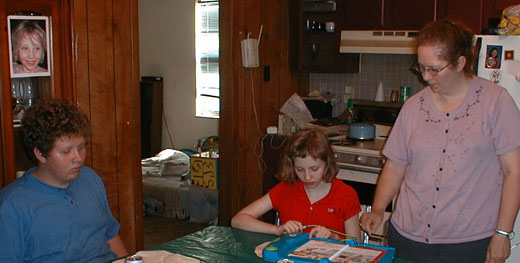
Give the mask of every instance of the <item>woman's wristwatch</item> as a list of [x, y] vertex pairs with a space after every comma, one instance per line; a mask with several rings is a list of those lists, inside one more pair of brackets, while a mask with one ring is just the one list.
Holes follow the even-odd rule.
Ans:
[[514, 231], [508, 232], [498, 229], [497, 230], [496, 228], [495, 233], [498, 235], [502, 237], [509, 238], [507, 239], [512, 240], [514, 238], [515, 234], [515, 232]]

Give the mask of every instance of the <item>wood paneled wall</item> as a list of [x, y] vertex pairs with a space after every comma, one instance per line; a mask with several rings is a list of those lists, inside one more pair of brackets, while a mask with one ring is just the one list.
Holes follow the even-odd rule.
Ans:
[[[290, 0], [225, 0], [220, 2], [220, 23], [221, 113], [221, 117], [219, 125], [220, 147], [220, 157], [219, 224], [229, 226], [231, 217], [242, 208], [262, 195], [262, 177], [260, 160], [261, 156], [262, 139], [268, 126], [277, 126], [279, 109], [292, 94], [299, 91], [300, 79], [307, 79], [290, 70], [289, 61], [289, 52], [291, 48], [289, 40], [290, 27], [289, 22]], [[262, 24], [263, 28], [259, 46], [260, 67], [248, 69], [242, 67], [240, 42], [251, 32], [250, 38], [257, 38]], [[270, 68], [270, 80], [264, 80], [265, 66]]]
[[22, 10], [35, 11], [51, 17], [52, 27], [53, 64], [50, 89], [46, 92], [48, 96], [63, 98], [76, 103], [88, 115], [91, 122], [92, 132], [89, 142], [87, 159], [85, 165], [92, 167], [100, 176], [104, 182], [111, 210], [121, 224], [120, 235], [129, 252], [134, 252], [143, 248], [142, 199], [140, 125], [139, 49], [137, 0], [2, 0], [0, 4], [0, 28], [5, 29], [0, 34], [0, 120], [2, 124], [0, 128], [0, 187], [15, 180], [15, 166], [18, 161], [15, 154], [15, 144], [22, 143], [13, 134], [9, 67], [6, 16]]
[[137, 0], [74, 0], [73, 8], [75, 53], [75, 68], [74, 72], [75, 90], [78, 104], [90, 117], [92, 129], [89, 158], [86, 163], [97, 171], [104, 181], [111, 209], [121, 225], [120, 235], [130, 253], [143, 248], [142, 209], [142, 195], [140, 158], [141, 154], [140, 135], [139, 63], [138, 36], [138, 15]]

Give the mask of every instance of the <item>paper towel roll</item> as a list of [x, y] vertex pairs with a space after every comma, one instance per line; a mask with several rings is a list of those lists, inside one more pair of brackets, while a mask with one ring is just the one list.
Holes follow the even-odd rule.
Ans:
[[378, 86], [376, 95], [375, 100], [376, 101], [384, 101], [383, 86], [383, 85], [382, 81], [380, 81]]

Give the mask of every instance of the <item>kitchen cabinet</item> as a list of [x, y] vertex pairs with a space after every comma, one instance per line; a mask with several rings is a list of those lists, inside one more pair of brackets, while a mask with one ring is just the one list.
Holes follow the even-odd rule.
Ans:
[[344, 17], [343, 21], [344, 29], [349, 30], [374, 30], [387, 29], [391, 30], [398, 29], [413, 29], [418, 30], [431, 21], [435, 19], [435, 1], [427, 0], [394, 0], [360, 1], [346, 0], [344, 7]]
[[71, 61], [66, 59], [71, 51], [64, 35], [70, 34], [70, 22], [59, 12], [71, 9], [69, 3], [60, 1], [19, 1], [7, 0], [0, 4], [2, 15], [0, 23], [2, 28], [7, 29], [7, 15], [24, 15], [31, 11], [36, 14], [52, 17], [49, 25], [52, 49], [51, 64], [51, 76], [15, 78], [10, 79], [9, 58], [9, 51], [7, 30], [3, 30], [0, 37], [2, 58], [1, 62], [2, 86], [2, 126], [3, 172], [2, 186], [14, 180], [16, 172], [26, 170], [34, 165], [25, 153], [22, 140], [22, 136], [19, 121], [23, 113], [23, 108], [27, 107], [28, 101], [22, 98], [23, 103], [16, 102], [11, 94], [12, 91], [17, 90], [18, 99], [28, 95], [30, 86], [35, 100], [52, 97], [63, 98], [70, 95], [62, 88], [69, 85], [72, 73]]
[[519, 0], [485, 0], [487, 1], [483, 1], [482, 12], [482, 24], [483, 28], [487, 27], [489, 24], [493, 24], [493, 19], [494, 21], [495, 22], [500, 22], [500, 20], [502, 16], [502, 11], [507, 7], [520, 4]]
[[480, 0], [438, 0], [438, 6], [437, 19], [447, 19], [455, 23], [460, 23], [470, 28], [473, 32], [477, 34], [481, 31], [483, 27], [487, 27], [487, 20], [485, 24], [482, 20], [482, 4]]
[[16, 171], [25, 170], [33, 165], [23, 153], [21, 129], [12, 123], [17, 117], [13, 115], [11, 91], [11, 86], [16, 80], [10, 78], [10, 69], [7, 23], [7, 15], [22, 11], [31, 11], [49, 17], [50, 22], [52, 54], [51, 75], [46, 77], [30, 77], [30, 81], [37, 87], [36, 99], [61, 98], [74, 102], [87, 114], [91, 122], [92, 130], [88, 146], [86, 165], [95, 169], [104, 182], [111, 210], [121, 224], [120, 236], [130, 253], [142, 248], [142, 199], [140, 161], [139, 77], [138, 52], [137, 0], [6, 0], [0, 2], [0, 27], [4, 29], [0, 33], [0, 119], [1, 123], [0, 132], [0, 188], [15, 180]]
[[474, 33], [478, 34], [485, 28], [497, 23], [500, 19], [502, 14], [502, 10], [509, 6], [518, 4], [518, 0], [492, 0], [488, 1], [474, 0], [393, 0], [361, 1], [346, 0], [344, 5], [343, 28], [347, 30], [359, 30], [406, 29], [419, 30], [431, 21], [443, 19], [447, 19], [456, 23], [461, 23], [473, 30]]
[[475, 0], [394, 0], [360, 1], [346, 0], [344, 7], [344, 14], [343, 25], [344, 29], [351, 30], [412, 29], [419, 30], [428, 23], [435, 20], [447, 19], [456, 23], [461, 23], [473, 30], [476, 35], [480, 33], [482, 29], [487, 27], [500, 20], [502, 14], [502, 10], [509, 6], [518, 4], [518, 0], [491, 0], [487, 1]]
[[[343, 27], [343, 10], [344, 0], [328, 1], [329, 2], [317, 1], [294, 0], [291, 2], [294, 7], [292, 23], [293, 31], [291, 42], [295, 42], [296, 49], [292, 54], [292, 60], [293, 68], [300, 72], [343, 73], [350, 73], [359, 72], [359, 54], [353, 54], [339, 53], [340, 34]], [[333, 30], [326, 31], [326, 24], [331, 24], [335, 24]]]
[[384, 13], [383, 20], [385, 29], [415, 29], [419, 30], [431, 21], [435, 20], [436, 8], [436, 0], [384, 0]]
[[368, 1], [359, 1], [347, 0], [344, 9], [344, 18], [343, 25], [344, 29], [349, 30], [365, 30], [382, 29], [384, 25], [383, 16], [383, 4], [382, 0]]

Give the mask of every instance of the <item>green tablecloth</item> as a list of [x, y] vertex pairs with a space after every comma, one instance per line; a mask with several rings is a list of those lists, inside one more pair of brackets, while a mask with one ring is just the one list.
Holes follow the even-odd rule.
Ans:
[[266, 262], [259, 258], [255, 255], [254, 250], [256, 246], [264, 242], [276, 239], [277, 237], [273, 235], [262, 234], [240, 230], [229, 227], [214, 226], [210, 226], [202, 230], [186, 236], [173, 240], [152, 248], [151, 250], [165, 250], [173, 253], [177, 253], [198, 259], [202, 262]]
[[[256, 246], [265, 242], [273, 240], [279, 237], [273, 235], [263, 234], [235, 229], [236, 228], [217, 226], [210, 226], [202, 230], [186, 236], [173, 240], [152, 248], [149, 250], [165, 250], [172, 253], [176, 253], [198, 259], [203, 262], [267, 262], [256, 256], [254, 252]], [[409, 263], [410, 261], [395, 258], [393, 263]]]

